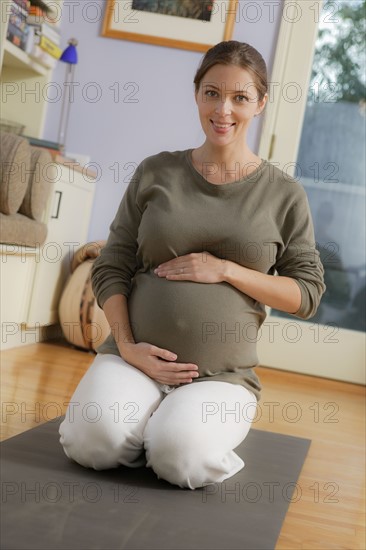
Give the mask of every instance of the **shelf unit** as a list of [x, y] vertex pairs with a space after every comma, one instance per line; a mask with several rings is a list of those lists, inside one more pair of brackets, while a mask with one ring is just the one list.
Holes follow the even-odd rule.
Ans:
[[[1, 0], [0, 7], [0, 29], [1, 33], [0, 50], [0, 65], [1, 71], [0, 75], [1, 109], [1, 118], [13, 121], [25, 125], [24, 135], [42, 138], [46, 113], [48, 105], [44, 98], [42, 91], [51, 79], [52, 69], [48, 68], [31, 57], [25, 52], [6, 39], [8, 25], [12, 0]], [[63, 0], [48, 0], [51, 6], [56, 2], [62, 7]]]

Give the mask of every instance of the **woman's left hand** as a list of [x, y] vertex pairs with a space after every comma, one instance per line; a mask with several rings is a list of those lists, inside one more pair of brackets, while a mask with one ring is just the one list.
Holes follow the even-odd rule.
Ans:
[[160, 277], [164, 277], [169, 280], [190, 281], [205, 283], [217, 283], [224, 282], [228, 261], [223, 259], [218, 258], [207, 252], [200, 253], [192, 253], [175, 258], [159, 265], [153, 272]]

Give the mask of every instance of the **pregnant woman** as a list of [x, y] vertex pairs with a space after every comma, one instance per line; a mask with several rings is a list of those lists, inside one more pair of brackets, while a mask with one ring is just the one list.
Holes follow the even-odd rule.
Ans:
[[107, 243], [92, 268], [93, 289], [111, 327], [111, 334], [98, 350], [98, 354], [76, 389], [60, 429], [61, 441], [67, 456], [84, 466], [99, 469], [148, 466], [158, 477], [183, 488], [195, 489], [209, 483], [220, 483], [244, 468], [244, 462], [233, 450], [245, 439], [254, 417], [262, 388], [254, 370], [257, 364], [256, 339], [266, 316], [265, 305], [307, 320], [314, 315], [324, 292], [324, 271], [315, 246], [313, 225], [305, 191], [299, 183], [251, 151], [247, 144], [247, 132], [253, 118], [261, 113], [268, 99], [266, 65], [261, 55], [250, 45], [234, 41], [218, 43], [206, 53], [195, 76], [195, 98], [201, 123], [206, 139], [200, 147], [176, 152], [163, 152], [145, 159], [138, 167], [124, 195], [111, 227]]

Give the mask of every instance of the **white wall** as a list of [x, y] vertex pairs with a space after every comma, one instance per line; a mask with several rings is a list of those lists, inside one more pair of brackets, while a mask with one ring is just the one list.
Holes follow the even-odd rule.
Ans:
[[[89, 241], [105, 238], [127, 184], [134, 164], [138, 164], [144, 157], [165, 150], [176, 150], [199, 146], [204, 140], [196, 110], [193, 91], [193, 78], [203, 53], [101, 37], [102, 16], [105, 4], [104, 0], [64, 0], [61, 29], [63, 38], [62, 48], [66, 47], [68, 38], [75, 36], [78, 40], [79, 63], [76, 67], [75, 80], [79, 85], [75, 90], [75, 100], [71, 107], [67, 144], [67, 151], [89, 155], [92, 161], [98, 164], [100, 177], [97, 186], [89, 235]], [[270, 76], [274, 57], [280, 22], [283, 0], [239, 0], [233, 39], [249, 43], [260, 51], [267, 63]], [[44, 137], [56, 141], [61, 107], [60, 102], [49, 102]], [[249, 136], [249, 144], [256, 151], [258, 147], [262, 118], [254, 120]], [[54, 81], [61, 85], [64, 77], [66, 65], [60, 62], [54, 72]], [[133, 97], [137, 102], [128, 102], [129, 94], [136, 91]], [[100, 98], [94, 101], [98, 90]], [[124, 85], [134, 83], [125, 90]], [[114, 96], [119, 88], [119, 98]], [[116, 178], [118, 166], [120, 177]]]

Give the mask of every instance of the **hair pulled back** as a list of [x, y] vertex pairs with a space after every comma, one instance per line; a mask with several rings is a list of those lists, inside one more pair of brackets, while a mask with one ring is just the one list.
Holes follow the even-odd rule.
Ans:
[[217, 64], [226, 65], [234, 65], [243, 68], [252, 74], [258, 94], [258, 99], [260, 102], [268, 91], [267, 70], [266, 64], [260, 53], [253, 47], [246, 43], [232, 40], [221, 42], [209, 49], [204, 56], [198, 68], [194, 79], [195, 91], [198, 92], [202, 80], [204, 76], [210, 68]]

